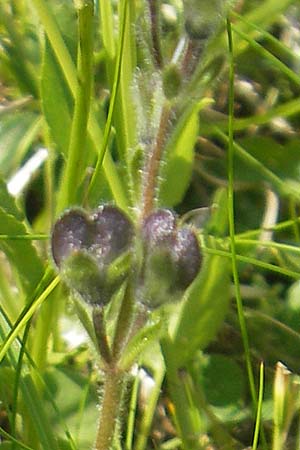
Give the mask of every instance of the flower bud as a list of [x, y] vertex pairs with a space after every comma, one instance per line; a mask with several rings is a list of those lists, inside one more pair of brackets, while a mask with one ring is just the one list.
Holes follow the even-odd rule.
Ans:
[[111, 206], [103, 206], [89, 215], [81, 209], [73, 209], [65, 213], [56, 223], [53, 230], [51, 244], [53, 258], [60, 271], [63, 280], [86, 301], [91, 304], [106, 304], [124, 280], [127, 275], [129, 268], [127, 256], [133, 239], [133, 225], [127, 216], [118, 208]]
[[226, 0], [184, 0], [185, 30], [191, 39], [202, 41], [206, 41], [216, 32], [223, 17], [225, 9]]
[[172, 31], [176, 30], [176, 28], [179, 22], [179, 15], [177, 10], [174, 5], [168, 4], [170, 3], [162, 3], [161, 7], [161, 11], [162, 27], [163, 31]]
[[171, 64], [164, 70], [163, 75], [163, 90], [165, 95], [167, 99], [171, 99], [177, 96], [180, 92], [182, 81], [180, 72], [178, 68], [175, 64]]

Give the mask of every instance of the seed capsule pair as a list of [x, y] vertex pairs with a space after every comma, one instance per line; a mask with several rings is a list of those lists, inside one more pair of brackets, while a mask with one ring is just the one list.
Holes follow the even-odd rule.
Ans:
[[[87, 302], [93, 305], [104, 305], [108, 303], [115, 292], [131, 273], [135, 292], [138, 300], [150, 308], [154, 308], [168, 301], [177, 300], [194, 279], [199, 271], [201, 260], [199, 245], [194, 232], [189, 227], [177, 227], [175, 215], [167, 209], [158, 210], [149, 215], [143, 222], [140, 228], [136, 231], [132, 222], [122, 210], [112, 206], [102, 206], [90, 214], [80, 209], [72, 209], [63, 214], [54, 226], [51, 244], [53, 259], [59, 270], [63, 280]], [[135, 251], [139, 247], [141, 252]]]

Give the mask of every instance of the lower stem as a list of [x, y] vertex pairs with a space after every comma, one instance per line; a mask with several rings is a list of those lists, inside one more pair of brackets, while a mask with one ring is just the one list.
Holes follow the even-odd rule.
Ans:
[[117, 424], [122, 397], [124, 381], [126, 374], [115, 367], [111, 367], [106, 369], [105, 375], [103, 396], [100, 417], [94, 450], [108, 450], [112, 448], [113, 441]]

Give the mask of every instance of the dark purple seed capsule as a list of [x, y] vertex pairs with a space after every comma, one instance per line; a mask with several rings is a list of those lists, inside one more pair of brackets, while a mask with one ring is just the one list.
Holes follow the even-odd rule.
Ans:
[[189, 227], [177, 228], [175, 215], [169, 210], [165, 209], [161, 209], [154, 212], [147, 217], [144, 222], [141, 231], [143, 247], [143, 261], [138, 282], [138, 295], [141, 302], [145, 304], [150, 308], [155, 308], [167, 302], [179, 300], [182, 296], [184, 290], [190, 285], [197, 275], [200, 268], [201, 261], [200, 250], [196, 235]]
[[93, 232], [94, 238], [91, 250], [97, 259], [107, 264], [124, 252], [129, 249], [133, 239], [134, 231], [133, 226], [130, 220], [122, 211], [115, 207], [111, 206], [103, 206], [96, 211], [92, 216], [93, 224]]
[[195, 234], [191, 229], [187, 228], [182, 228], [177, 231], [175, 247], [173, 249], [174, 260], [176, 261], [177, 273], [177, 284], [179, 288], [186, 289], [192, 282], [196, 277], [199, 271], [201, 263], [201, 257], [199, 245], [197, 238]]
[[113, 294], [121, 285], [129, 271], [128, 254], [134, 233], [133, 225], [128, 217], [118, 208], [110, 206], [104, 206], [89, 215], [79, 209], [69, 210], [56, 223], [53, 230], [51, 245], [54, 261], [59, 268], [62, 277], [68, 286], [75, 291], [86, 301], [91, 304], [104, 304], [108, 302]]
[[83, 211], [74, 209], [67, 212], [56, 222], [52, 234], [51, 246], [53, 258], [59, 268], [63, 260], [67, 258], [73, 252], [82, 248], [89, 248], [91, 238], [90, 234], [91, 230], [86, 215]]
[[171, 245], [173, 239], [176, 225], [176, 220], [174, 214], [169, 210], [165, 209], [161, 209], [154, 212], [147, 217], [144, 221], [142, 228], [142, 236], [144, 241], [146, 245], [152, 247], [170, 243]]

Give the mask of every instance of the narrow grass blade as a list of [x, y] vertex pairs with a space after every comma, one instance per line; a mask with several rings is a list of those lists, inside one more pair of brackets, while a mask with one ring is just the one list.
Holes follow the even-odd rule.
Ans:
[[259, 392], [257, 406], [257, 411], [255, 424], [255, 428], [252, 447], [252, 450], [257, 450], [258, 443], [261, 424], [262, 410], [263, 403], [264, 383], [264, 366], [263, 362], [261, 362], [260, 367], [259, 388]]
[[93, 196], [93, 191], [96, 187], [100, 174], [100, 173], [106, 152], [109, 138], [111, 130], [112, 122], [113, 115], [116, 103], [117, 94], [121, 76], [121, 71], [126, 29], [127, 19], [127, 0], [123, 0], [122, 6], [121, 27], [120, 37], [114, 76], [114, 81], [111, 96], [107, 120], [104, 133], [103, 141], [99, 152], [97, 161], [94, 173], [90, 182], [88, 190], [88, 197]]
[[44, 291], [27, 306], [24, 309], [20, 315], [13, 328], [6, 338], [1, 347], [0, 354], [0, 363], [5, 355], [8, 349], [14, 340], [18, 335], [20, 331], [26, 324], [30, 319], [39, 306], [45, 301], [50, 293], [55, 289], [58, 284], [60, 280], [58, 276], [54, 278]]
[[227, 20], [227, 29], [229, 52], [229, 115], [228, 132], [229, 136], [228, 141], [228, 197], [229, 221], [230, 243], [230, 247], [232, 258], [232, 270], [235, 289], [236, 301], [239, 321], [242, 337], [248, 376], [250, 391], [254, 409], [257, 405], [254, 377], [250, 354], [250, 350], [249, 341], [245, 318], [243, 310], [243, 305], [241, 296], [238, 270], [235, 239], [235, 228], [234, 205], [234, 157], [233, 134], [234, 106], [234, 70], [233, 47], [231, 24], [229, 20]]
[[18, 449], [31, 450], [35, 450], [30, 447], [24, 444], [20, 441], [16, 439], [8, 433], [1, 427], [0, 428], [0, 435], [4, 437], [7, 441], [11, 441], [14, 444], [16, 444]]

